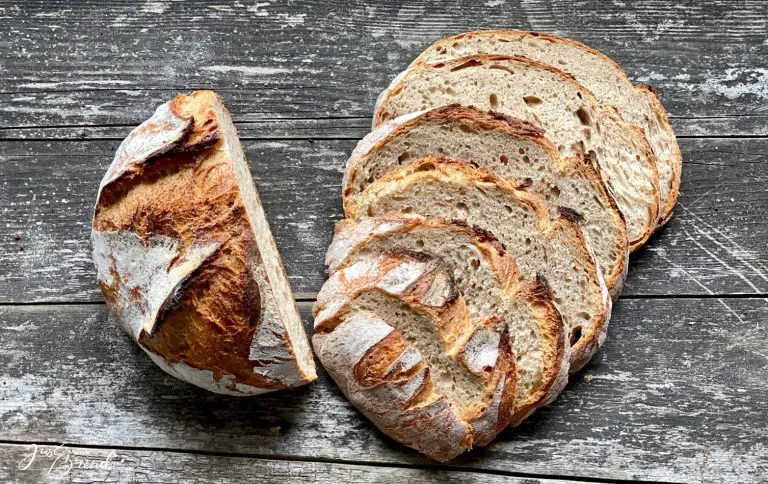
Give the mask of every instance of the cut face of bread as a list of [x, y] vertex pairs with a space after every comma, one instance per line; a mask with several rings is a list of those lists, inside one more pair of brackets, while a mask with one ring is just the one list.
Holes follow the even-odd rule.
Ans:
[[657, 224], [659, 209], [659, 187], [655, 159], [641, 129], [624, 122], [616, 112], [601, 105], [593, 95], [570, 76], [552, 67], [519, 57], [476, 55], [436, 64], [414, 66], [399, 77], [380, 96], [374, 119], [375, 125], [404, 114], [454, 103], [473, 105], [481, 109], [489, 109], [520, 118], [543, 128], [548, 138], [553, 141], [562, 157], [591, 156], [626, 219], [630, 250], [636, 250], [649, 238]]
[[593, 93], [600, 103], [617, 108], [624, 120], [641, 128], [644, 132], [657, 159], [662, 205], [659, 219], [663, 222], [669, 218], [679, 193], [682, 157], [666, 111], [654, 93], [645, 85], [634, 86], [621, 68], [605, 55], [579, 42], [548, 34], [510, 30], [490, 30], [465, 33], [437, 41], [420, 55], [412, 65], [423, 63], [435, 64], [470, 55], [487, 54], [518, 55], [552, 66], [574, 76], [577, 81]]
[[555, 147], [543, 137], [543, 132], [529, 124], [473, 108], [454, 105], [401, 117], [383, 124], [360, 142], [347, 163], [343, 188], [345, 213], [350, 216], [357, 212], [363, 190], [390, 171], [406, 166], [421, 157], [443, 155], [461, 160], [485, 169], [515, 185], [524, 185], [526, 190], [538, 195], [546, 201], [552, 220], [560, 218], [561, 207], [579, 215], [579, 225], [598, 262], [607, 286], [612, 296], [618, 296], [625, 278], [628, 258], [626, 227], [622, 216], [597, 173], [590, 164], [579, 158], [560, 158]]
[[235, 395], [255, 394], [307, 384], [316, 378], [312, 355], [293, 296], [232, 122], [219, 97], [208, 91], [179, 96], [158, 108], [153, 117], [134, 130], [121, 145], [100, 186], [91, 235], [94, 262], [102, 292], [124, 330], [128, 332], [159, 366], [170, 374], [211, 391]]
[[568, 356], [564, 338], [563, 323], [552, 301], [551, 292], [542, 277], [532, 284], [522, 285], [512, 258], [498, 241], [489, 234], [460, 225], [448, 223], [442, 220], [400, 215], [388, 215], [380, 217], [363, 219], [357, 222], [347, 219], [339, 222], [325, 261], [331, 274], [378, 254], [397, 253], [423, 253], [439, 260], [449, 269], [459, 294], [467, 305], [474, 328], [483, 327], [486, 321], [497, 319], [505, 325], [512, 340], [512, 347], [515, 352], [518, 390], [514, 405], [513, 423], [519, 422], [539, 406], [547, 403], [559, 393], [567, 380]]
[[415, 258], [403, 253], [365, 257], [334, 273], [323, 287], [314, 308], [316, 331], [313, 341], [318, 358], [349, 399], [385, 433], [434, 459], [445, 461], [476, 445], [485, 445], [510, 423], [516, 389], [514, 360], [505, 326], [493, 318], [476, 327], [471, 321], [469, 312], [453, 281], [451, 272], [436, 259], [420, 254]]
[[494, 234], [516, 261], [522, 275], [528, 281], [535, 281], [538, 273], [545, 276], [552, 290], [555, 304], [565, 322], [566, 338], [571, 344], [570, 372], [578, 370], [590, 359], [604, 339], [611, 308], [610, 298], [594, 259], [586, 247], [578, 226], [567, 215], [551, 222], [546, 207], [538, 197], [514, 188], [500, 179], [481, 169], [474, 169], [461, 162], [444, 158], [424, 158], [405, 168], [391, 172], [371, 185], [364, 191], [356, 210], [351, 216], [355, 218], [393, 213], [412, 213], [427, 217], [442, 217], [465, 222], [469, 225]]

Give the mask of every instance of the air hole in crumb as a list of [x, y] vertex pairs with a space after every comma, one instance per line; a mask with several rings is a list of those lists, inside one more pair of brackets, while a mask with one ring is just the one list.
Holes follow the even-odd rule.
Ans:
[[500, 157], [500, 161], [503, 165], [507, 165], [509, 161], [508, 157], [504, 155], [501, 155]]
[[507, 205], [504, 206], [504, 207], [508, 213], [512, 213], [513, 210], [511, 206]]
[[471, 267], [476, 269], [480, 267], [480, 261], [477, 259], [472, 259], [470, 262]]
[[474, 133], [474, 130], [468, 126], [463, 124], [462, 123], [459, 127], [459, 128], [462, 132], [471, 134]]
[[583, 107], [581, 107], [575, 111], [575, 114], [580, 121], [584, 126], [592, 126], [592, 119], [590, 113]]
[[412, 207], [406, 207], [402, 209], [401, 212], [406, 214], [411, 213], [412, 213]]
[[405, 152], [398, 156], [398, 157], [397, 161], [399, 165], [403, 165], [409, 158], [410, 157], [410, 153], [409, 152]]
[[489, 97], [489, 98], [490, 107], [493, 109], [497, 109], [498, 105], [498, 98], [496, 94], [491, 94]]
[[524, 96], [523, 99], [525, 103], [529, 106], [536, 106], [542, 104], [543, 102], [539, 97], [535, 96]]
[[465, 219], [469, 212], [468, 206], [462, 202], [456, 203], [457, 215], [460, 217]]
[[570, 340], [570, 345], [573, 346], [577, 344], [578, 343], [582, 336], [582, 330], [581, 326], [577, 326], [575, 327], [574, 327], [571, 333]]

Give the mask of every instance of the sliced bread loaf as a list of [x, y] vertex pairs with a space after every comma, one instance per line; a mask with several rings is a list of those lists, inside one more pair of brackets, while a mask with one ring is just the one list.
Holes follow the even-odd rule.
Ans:
[[473, 168], [459, 161], [443, 158], [423, 158], [405, 168], [391, 172], [368, 187], [351, 217], [374, 216], [390, 213], [412, 213], [428, 217], [442, 217], [465, 222], [469, 225], [494, 234], [516, 261], [523, 277], [528, 281], [534, 281], [538, 274], [545, 276], [553, 292], [555, 304], [565, 322], [566, 338], [571, 344], [570, 372], [575, 372], [586, 364], [603, 341], [610, 315], [611, 301], [599, 270], [570, 212], [565, 210], [559, 219], [551, 222], [547, 209], [539, 197], [517, 189], [486, 171]]
[[467, 305], [457, 291], [451, 272], [436, 259], [422, 254], [397, 253], [364, 257], [334, 273], [323, 287], [314, 308], [316, 332], [312, 340], [318, 358], [349, 399], [386, 434], [436, 460], [445, 461], [476, 445], [485, 445], [510, 423], [516, 390], [515, 363], [506, 328], [496, 317], [472, 325]]
[[494, 318], [503, 322], [508, 329], [516, 359], [518, 390], [514, 405], [513, 423], [519, 422], [538, 407], [549, 402], [559, 393], [566, 382], [569, 357], [561, 318], [553, 303], [551, 292], [543, 277], [530, 284], [521, 284], [514, 260], [498, 241], [489, 234], [463, 225], [447, 223], [443, 220], [401, 215], [389, 215], [357, 221], [346, 219], [338, 223], [334, 238], [328, 250], [326, 261], [331, 274], [372, 255], [396, 252], [425, 253], [437, 258], [450, 269], [458, 291], [468, 306], [473, 325], [477, 327]]
[[513, 184], [526, 186], [526, 190], [538, 195], [547, 202], [551, 219], [559, 219], [561, 206], [569, 212], [578, 214], [582, 231], [597, 259], [607, 286], [612, 296], [617, 297], [621, 289], [626, 273], [628, 255], [626, 228], [622, 215], [594, 168], [582, 158], [560, 158], [556, 148], [544, 137], [542, 129], [497, 113], [481, 111], [475, 108], [452, 105], [404, 116], [385, 123], [360, 141], [347, 163], [343, 185], [344, 207], [348, 217], [356, 213], [362, 192], [373, 182], [392, 170], [405, 166], [417, 158], [443, 154], [485, 169]]
[[660, 219], [662, 223], [669, 219], [679, 192], [682, 157], [666, 111], [653, 91], [643, 85], [634, 86], [620, 66], [603, 54], [579, 42], [549, 34], [511, 30], [491, 30], [465, 33], [439, 40], [425, 50], [411, 65], [440, 63], [469, 55], [486, 54], [519, 55], [547, 64], [574, 76], [577, 81], [592, 92], [601, 104], [615, 106], [627, 122], [639, 126], [644, 132], [656, 157], [659, 174], [662, 205]]
[[627, 222], [630, 250], [636, 250], [649, 238], [657, 225], [660, 201], [658, 176], [654, 156], [642, 131], [635, 126], [627, 124], [614, 110], [603, 107], [590, 91], [583, 87], [570, 76], [550, 66], [521, 57], [490, 55], [475, 55], [435, 64], [419, 64], [409, 69], [395, 80], [379, 97], [374, 118], [374, 126], [404, 114], [453, 103], [469, 104], [518, 117], [542, 127], [564, 157], [591, 155]]

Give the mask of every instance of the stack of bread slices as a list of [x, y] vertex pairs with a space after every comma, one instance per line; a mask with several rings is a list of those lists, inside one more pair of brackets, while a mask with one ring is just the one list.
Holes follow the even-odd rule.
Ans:
[[326, 257], [330, 277], [317, 297], [313, 343], [316, 355], [352, 403], [386, 434], [434, 459], [446, 461], [474, 446], [486, 445], [507, 426], [517, 424], [561, 393], [570, 375], [582, 368], [604, 342], [613, 299], [619, 296], [626, 274], [629, 253], [641, 247], [671, 216], [680, 184], [681, 156], [665, 110], [650, 87], [632, 84], [620, 67], [604, 55], [580, 43], [555, 36], [522, 31], [480, 31], [443, 39], [430, 46], [378, 97], [372, 131], [358, 145], [347, 162], [343, 185], [344, 220], [339, 223]]

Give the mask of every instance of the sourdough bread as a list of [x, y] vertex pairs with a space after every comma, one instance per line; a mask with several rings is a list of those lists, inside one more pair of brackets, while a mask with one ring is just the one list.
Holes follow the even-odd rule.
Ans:
[[427, 217], [441, 217], [465, 222], [469, 225], [494, 234], [516, 261], [522, 275], [529, 282], [534, 281], [538, 274], [545, 276], [552, 290], [555, 304], [565, 323], [566, 339], [571, 345], [570, 372], [576, 371], [589, 361], [604, 339], [610, 314], [611, 301], [599, 270], [570, 212], [566, 211], [559, 219], [551, 221], [546, 207], [539, 197], [515, 188], [484, 170], [472, 168], [461, 162], [445, 158], [423, 158], [402, 169], [393, 171], [369, 186], [351, 217], [356, 218], [393, 213], [411, 213]]
[[485, 445], [510, 423], [516, 388], [515, 364], [506, 327], [494, 317], [475, 326], [471, 323], [468, 309], [456, 288], [451, 272], [436, 259], [420, 254], [411, 255], [399, 253], [364, 257], [333, 274], [321, 291], [314, 309], [316, 333], [313, 337], [314, 347], [320, 361], [351, 402], [386, 434], [436, 460], [446, 461], [475, 445]]
[[404, 114], [453, 103], [474, 105], [482, 109], [491, 109], [532, 122], [546, 130], [546, 135], [557, 146], [561, 156], [568, 157], [591, 155], [598, 169], [626, 219], [630, 250], [638, 250], [651, 235], [657, 224], [660, 204], [658, 175], [653, 154], [641, 129], [624, 122], [614, 110], [602, 106], [594, 95], [568, 75], [552, 67], [523, 57], [475, 55], [435, 64], [419, 64], [409, 69], [395, 80], [379, 97], [374, 118], [374, 126]]
[[449, 223], [443, 220], [401, 215], [389, 215], [357, 221], [346, 219], [338, 223], [334, 238], [328, 250], [326, 261], [331, 275], [375, 254], [398, 253], [424, 253], [438, 259], [449, 268], [459, 293], [469, 309], [473, 327], [479, 327], [489, 320], [498, 318], [508, 329], [516, 359], [518, 390], [514, 405], [513, 425], [518, 423], [538, 407], [549, 402], [561, 391], [567, 380], [569, 346], [565, 345], [563, 323], [553, 303], [551, 292], [542, 276], [532, 284], [520, 284], [520, 278], [514, 260], [498, 241], [491, 235], [464, 225]]
[[218, 96], [207, 90], [179, 96], [157, 108], [153, 116], [131, 132], [121, 144], [99, 188], [92, 227], [91, 240], [98, 280], [108, 305], [122, 327], [159, 366], [172, 375], [209, 390], [232, 395], [251, 395], [307, 384], [316, 378], [312, 355], [292, 293], [230, 116]]
[[593, 93], [600, 103], [615, 107], [627, 122], [638, 126], [643, 130], [656, 157], [662, 205], [659, 221], [666, 222], [670, 217], [679, 192], [682, 157], [666, 111], [653, 91], [643, 85], [634, 86], [619, 65], [603, 54], [579, 42], [549, 34], [511, 30], [490, 30], [465, 33], [439, 40], [425, 50], [412, 64], [435, 64], [470, 55], [485, 54], [517, 55], [550, 65], [571, 75], [581, 84]]
[[556, 148], [545, 138], [542, 129], [497, 113], [481, 111], [475, 108], [452, 105], [403, 116], [385, 123], [360, 141], [347, 162], [343, 184], [344, 209], [347, 216], [353, 216], [365, 188], [391, 170], [403, 167], [418, 158], [439, 155], [456, 158], [485, 169], [515, 185], [525, 185], [525, 190], [536, 194], [546, 201], [552, 220], [560, 218], [561, 208], [578, 215], [581, 229], [600, 266], [606, 284], [612, 296], [617, 298], [622, 286], [628, 265], [627, 235], [623, 217], [594, 168], [582, 158], [560, 158]]

